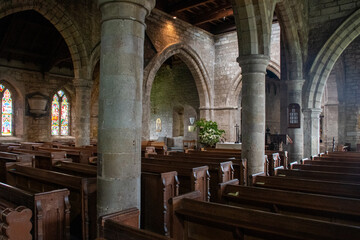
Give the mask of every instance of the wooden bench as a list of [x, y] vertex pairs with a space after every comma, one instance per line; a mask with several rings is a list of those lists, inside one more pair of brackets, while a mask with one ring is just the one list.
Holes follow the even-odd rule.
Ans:
[[[140, 213], [139, 209], [135, 208], [131, 208], [129, 209], [125, 209], [125, 210], [109, 214], [104, 215], [99, 217], [98, 224], [99, 228], [99, 232], [98, 236], [100, 237], [104, 237], [105, 223], [106, 222], [110, 220], [122, 225], [130, 226], [134, 228], [139, 228], [139, 217]], [[107, 233], [109, 234], [109, 229], [106, 229]], [[117, 232], [113, 230], [115, 229], [111, 229], [111, 232]], [[112, 237], [116, 237], [113, 234]], [[109, 236], [107, 236], [107, 239], [109, 239]]]
[[194, 200], [185, 198], [180, 196], [172, 199], [171, 203], [171, 207], [173, 215], [173, 228], [172, 237], [176, 240], [192, 239], [196, 240], [205, 239], [209, 240], [228, 239], [293, 239], [311, 239], [315, 240], [324, 239], [360, 239], [360, 228], [357, 226], [333, 223], [305, 218], [289, 216], [285, 215], [250, 209]]
[[66, 188], [70, 190], [70, 194], [69, 198], [71, 206], [71, 234], [79, 238], [86, 240], [96, 238], [97, 221], [96, 212], [96, 178], [84, 178], [66, 174], [40, 169], [15, 165], [13, 168], [8, 170], [8, 183], [16, 187], [29, 191], [48, 191]]
[[332, 222], [341, 223], [360, 226], [360, 199], [338, 197], [298, 192], [264, 188], [258, 187], [251, 187], [235, 185], [232, 183], [230, 184], [222, 184], [221, 188], [222, 203], [248, 208], [288, 215], [315, 219]]
[[309, 171], [303, 170], [302, 170], [301, 170], [278, 169], [275, 175], [280, 177], [308, 179], [320, 180], [325, 181], [345, 182], [354, 183], [360, 183], [360, 174], [348, 174], [332, 172]]
[[303, 170], [314, 171], [331, 172], [355, 174], [359, 174], [360, 170], [360, 168], [346, 167], [331, 166], [317, 165], [313, 165], [297, 164], [293, 164], [292, 167], [292, 169]]
[[218, 201], [217, 191], [217, 187], [218, 183], [225, 182], [230, 180], [234, 178], [233, 170], [231, 161], [216, 163], [199, 160], [191, 159], [183, 159], [173, 158], [175, 159], [167, 158], [142, 158], [142, 163], [158, 164], [174, 166], [199, 167], [205, 165], [209, 167], [210, 181], [210, 201]]
[[67, 157], [72, 159], [73, 161], [74, 162], [87, 164], [89, 163], [89, 159], [92, 155], [92, 151], [90, 149], [86, 148], [67, 147], [55, 148], [38, 147], [38, 148], [34, 150], [56, 151], [65, 151]]
[[340, 156], [340, 155], [338, 156], [323, 156], [325, 157], [314, 156], [313, 155], [312, 160], [323, 161], [338, 161], [342, 162], [342, 161], [346, 162], [350, 162], [359, 163], [360, 162], [360, 158], [348, 157]]
[[66, 160], [66, 152], [64, 151], [49, 151], [37, 150], [19, 149], [15, 149], [11, 152], [16, 153], [21, 153], [30, 154], [34, 156], [35, 161], [34, 165], [35, 167], [44, 169], [51, 170], [53, 164], [58, 161], [62, 160]]
[[14, 154], [16, 155], [9, 155], [9, 157], [5, 157], [1, 158], [0, 156], [0, 182], [6, 183], [7, 181], [7, 169], [11, 166], [18, 163], [19, 164], [29, 166], [33, 166], [33, 162], [32, 158], [29, 157], [23, 158], [18, 155]]
[[32, 229], [33, 239], [51, 239], [53, 240], [70, 239], [70, 216], [69, 191], [66, 189], [60, 189], [52, 191], [44, 190], [46, 191], [38, 191], [34, 189], [29, 189], [32, 191], [24, 191], [19, 188], [2, 183], [0, 183], [0, 198], [17, 205], [21, 205], [30, 209], [33, 213], [32, 217], [33, 231]]
[[32, 238], [31, 232], [32, 226], [31, 221], [32, 213], [30, 209], [23, 206], [17, 206], [0, 198], [0, 239], [21, 240], [31, 240]]
[[210, 184], [209, 186], [210, 176], [208, 170], [208, 166], [193, 167], [179, 166], [173, 166], [175, 165], [170, 166], [154, 164], [142, 163], [142, 172], [150, 172], [157, 173], [173, 171], [177, 171], [177, 177], [179, 181], [179, 194], [183, 194], [189, 192], [197, 190], [201, 192], [202, 196], [202, 201], [210, 201]]
[[[241, 185], [247, 185], [247, 160], [245, 159], [238, 158], [234, 156], [212, 155], [207, 156], [203, 154], [200, 154], [203, 152], [199, 151], [194, 151], [199, 154], [195, 154], [175, 153], [174, 154], [170, 156], [182, 159], [186, 158], [195, 159], [193, 158], [198, 159], [203, 161], [212, 162], [217, 162], [217, 163], [225, 161], [232, 161], [232, 165], [234, 170], [234, 178], [239, 179]], [[154, 158], [156, 158], [155, 155]]]
[[335, 196], [355, 198], [360, 198], [360, 186], [359, 184], [339, 182], [319, 181], [307, 179], [303, 179], [289, 178], [274, 176], [256, 176], [253, 181], [253, 186], [267, 188], [271, 188], [284, 190], [305, 192], [310, 193], [329, 195]]
[[179, 184], [176, 171], [171, 172], [155, 173], [145, 172], [141, 172], [141, 228], [155, 232], [164, 235], [169, 235], [168, 231], [170, 222], [170, 215], [168, 201], [171, 198], [179, 194]]
[[54, 171], [60, 172], [72, 175], [83, 177], [97, 177], [97, 167], [93, 165], [84, 164], [80, 163], [76, 163], [68, 161], [58, 161], [53, 164], [52, 169]]
[[171, 240], [168, 237], [158, 234], [145, 230], [126, 225], [110, 219], [111, 220], [106, 220], [104, 224], [104, 238], [107, 240]]
[[308, 161], [304, 161], [303, 164], [308, 165], [316, 165], [331, 166], [348, 167], [360, 168], [360, 162], [352, 162], [344, 160], [345, 161], [335, 161], [317, 160], [306, 160]]
[[43, 143], [27, 142], [20, 142], [20, 149], [34, 150], [34, 149], [43, 145]]

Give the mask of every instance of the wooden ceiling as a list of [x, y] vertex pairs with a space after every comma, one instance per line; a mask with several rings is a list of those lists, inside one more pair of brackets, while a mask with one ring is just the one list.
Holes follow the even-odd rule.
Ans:
[[0, 19], [0, 58], [7, 59], [8, 61], [15, 60], [20, 61], [23, 63], [32, 63], [40, 67], [42, 72], [47, 72], [54, 67], [73, 69], [72, 59], [66, 43], [64, 39], [54, 26], [40, 14], [34, 11], [26, 11], [22, 12], [16, 13]]
[[236, 29], [235, 24], [232, 7], [230, 1], [231, 0], [156, 0], [156, 8], [157, 8], [173, 16], [183, 20], [191, 24], [199, 27], [213, 34], [219, 34], [235, 30]]

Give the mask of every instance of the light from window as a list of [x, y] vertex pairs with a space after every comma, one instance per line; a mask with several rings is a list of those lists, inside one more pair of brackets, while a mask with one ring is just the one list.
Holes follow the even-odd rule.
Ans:
[[2, 92], [4, 91], [3, 95], [2, 100], [2, 135], [5, 136], [11, 136], [12, 134], [12, 116], [13, 112], [12, 105], [12, 100], [10, 91], [7, 88], [4, 92], [5, 87], [3, 86], [5, 85], [0, 84], [0, 92]]
[[52, 103], [52, 112], [51, 117], [52, 115], [51, 124], [51, 135], [69, 135], [69, 103], [68, 99], [65, 94], [64, 91], [60, 90], [55, 94], [54, 95]]

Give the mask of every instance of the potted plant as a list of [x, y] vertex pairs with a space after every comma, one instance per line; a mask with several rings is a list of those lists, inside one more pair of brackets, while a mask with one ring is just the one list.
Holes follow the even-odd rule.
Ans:
[[201, 120], [196, 121], [195, 125], [199, 130], [199, 142], [205, 146], [206, 147], [214, 147], [217, 142], [219, 142], [225, 132], [224, 130], [220, 129], [218, 129], [218, 126], [216, 122], [212, 121], [208, 121], [204, 119], [199, 119]]

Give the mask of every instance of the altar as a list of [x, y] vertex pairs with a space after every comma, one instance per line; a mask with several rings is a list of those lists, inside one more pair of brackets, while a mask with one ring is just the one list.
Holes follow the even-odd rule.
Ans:
[[222, 143], [218, 142], [220, 143], [216, 143], [216, 148], [221, 149], [233, 149], [240, 150], [242, 149], [242, 145], [241, 143], [227, 142]]

